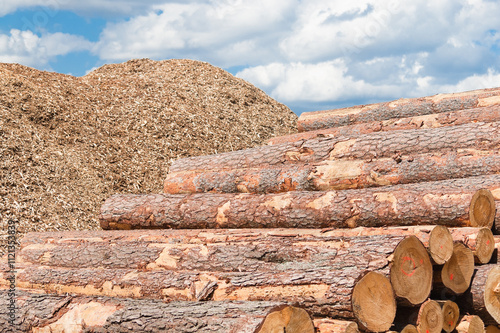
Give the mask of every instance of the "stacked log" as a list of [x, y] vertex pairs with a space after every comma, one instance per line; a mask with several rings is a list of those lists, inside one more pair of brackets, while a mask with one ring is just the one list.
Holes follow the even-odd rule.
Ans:
[[299, 132], [314, 130], [324, 128], [328, 128], [380, 120], [394, 119], [453, 111], [495, 105], [500, 104], [498, 96], [500, 95], [500, 89], [494, 88], [460, 93], [446, 94], [442, 94], [423, 98], [407, 99], [400, 99], [395, 101], [368, 105], [355, 106], [343, 109], [312, 112], [305, 113], [300, 116], [298, 122], [298, 128]]

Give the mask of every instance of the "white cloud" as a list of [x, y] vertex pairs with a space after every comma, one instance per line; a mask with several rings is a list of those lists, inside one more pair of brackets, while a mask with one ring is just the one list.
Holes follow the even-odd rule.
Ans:
[[9, 35], [4, 34], [0, 34], [0, 62], [15, 63], [20, 63], [24, 65], [42, 68], [46, 67], [49, 61], [55, 57], [77, 51], [88, 50], [92, 47], [92, 44], [82, 37], [68, 34], [60, 33], [46, 34], [39, 36], [30, 31], [21, 31], [16, 29], [12, 29]]

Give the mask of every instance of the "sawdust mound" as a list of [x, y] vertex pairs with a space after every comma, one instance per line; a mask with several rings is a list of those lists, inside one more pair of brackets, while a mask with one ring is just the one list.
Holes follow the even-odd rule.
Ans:
[[155, 61], [144, 59], [114, 65], [106, 65], [82, 77], [45, 72], [14, 64], [0, 64], [0, 245], [5, 246], [8, 219], [18, 220], [18, 239], [27, 231], [98, 229], [97, 215], [101, 204], [109, 196], [116, 193], [157, 193], [162, 191], [162, 182], [173, 159], [241, 149], [263, 144], [268, 138], [296, 131], [296, 115], [288, 108], [272, 99], [259, 89], [223, 70], [202, 62], [186, 60]]

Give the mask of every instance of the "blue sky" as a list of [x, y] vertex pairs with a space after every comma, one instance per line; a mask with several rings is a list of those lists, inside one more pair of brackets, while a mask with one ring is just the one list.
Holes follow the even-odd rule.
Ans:
[[184, 58], [206, 61], [252, 83], [297, 113], [412, 97], [500, 86], [500, 1], [486, 0], [403, 0], [399, 1], [365, 0], [188, 0], [182, 1], [138, 0], [3, 0], [0, 6], [0, 62], [14, 62], [40, 69], [80, 76], [106, 63], [118, 63], [137, 58], [163, 59]]

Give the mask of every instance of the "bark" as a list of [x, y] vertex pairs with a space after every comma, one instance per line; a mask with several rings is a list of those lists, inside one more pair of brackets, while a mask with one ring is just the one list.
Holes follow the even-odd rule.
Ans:
[[447, 112], [500, 104], [499, 96], [500, 94], [500, 89], [499, 88], [489, 89], [450, 94], [442, 94], [423, 98], [401, 99], [394, 101], [368, 105], [362, 105], [342, 109], [321, 111], [302, 113], [299, 118], [298, 123], [298, 128], [299, 132], [309, 131], [324, 128], [328, 128], [388, 119], [410, 117]]
[[172, 194], [213, 192], [218, 193], [275, 193], [291, 191], [322, 191], [372, 187], [469, 177], [500, 173], [500, 154], [496, 151], [481, 151], [473, 149], [461, 149], [461, 150], [405, 155], [394, 158], [384, 158], [369, 160], [330, 160], [317, 163], [289, 164], [278, 166], [265, 166], [232, 170], [206, 171], [170, 172], [164, 183], [164, 192]]
[[267, 314], [274, 308], [285, 302], [179, 302], [167, 303], [150, 300], [137, 300], [87, 296], [35, 294], [21, 291], [17, 291], [16, 318], [13, 326], [9, 322], [7, 305], [9, 300], [6, 291], [0, 291], [0, 332], [26, 332], [38, 329], [44, 332], [62, 332], [64, 327], [72, 332], [178, 332], [182, 333], [209, 332], [254, 333]]
[[500, 121], [490, 123], [473, 123], [449, 127], [381, 132], [331, 138], [321, 138], [291, 143], [259, 147], [220, 154], [179, 159], [173, 162], [169, 170], [172, 174], [180, 172], [192, 171], [205, 172], [211, 171], [232, 170], [247, 168], [258, 168], [264, 166], [280, 166], [287, 164], [316, 163], [340, 159], [358, 159], [365, 160], [388, 157], [398, 158], [398, 156], [403, 155], [470, 148], [481, 150], [496, 150], [500, 145]]
[[[375, 271], [388, 274], [389, 258], [395, 247], [405, 236], [359, 236], [341, 239], [314, 239], [309, 242], [289, 236], [295, 254], [287, 253], [290, 247], [270, 249], [266, 254], [266, 248], [256, 249], [250, 240], [245, 242], [249, 250], [228, 260], [224, 268], [224, 257], [207, 256], [201, 255], [195, 257], [204, 262], [199, 270], [183, 267], [180, 260], [176, 269], [174, 260], [181, 259], [172, 254], [172, 261], [163, 255], [164, 262], [159, 261], [154, 265], [147, 265], [141, 268], [118, 268], [114, 265], [106, 266], [97, 264], [88, 268], [69, 268], [49, 266], [50, 263], [38, 264], [18, 263], [17, 286], [21, 289], [28, 289], [48, 293], [71, 293], [104, 296], [161, 299], [165, 301], [223, 300], [274, 301], [285, 301], [296, 302], [316, 315], [352, 319], [351, 294], [357, 278], [366, 271]], [[0, 280], [3, 286], [8, 284], [9, 273], [5, 265]], [[186, 257], [198, 254], [202, 251], [186, 252]]]
[[295, 228], [320, 228], [329, 227], [340, 228], [362, 226], [367, 227], [437, 224], [453, 227], [470, 226], [469, 207], [472, 197], [477, 190], [485, 188], [496, 194], [500, 192], [500, 175], [485, 176], [390, 186], [376, 188], [321, 192], [288, 192], [284, 194], [214, 194], [210, 193], [177, 195], [163, 194], [141, 195], [115, 195], [106, 200], [101, 209], [100, 220], [102, 229], [153, 228], [274, 228], [278, 227]]
[[481, 122], [494, 122], [500, 120], [500, 108], [496, 105], [494, 106], [484, 107], [434, 114], [404, 118], [373, 121], [362, 123], [357, 123], [345, 126], [327, 128], [297, 133], [269, 139], [268, 144], [273, 145], [317, 138], [327, 137], [350, 136], [375, 132], [381, 132], [399, 130], [431, 128], [461, 125], [470, 123]]

